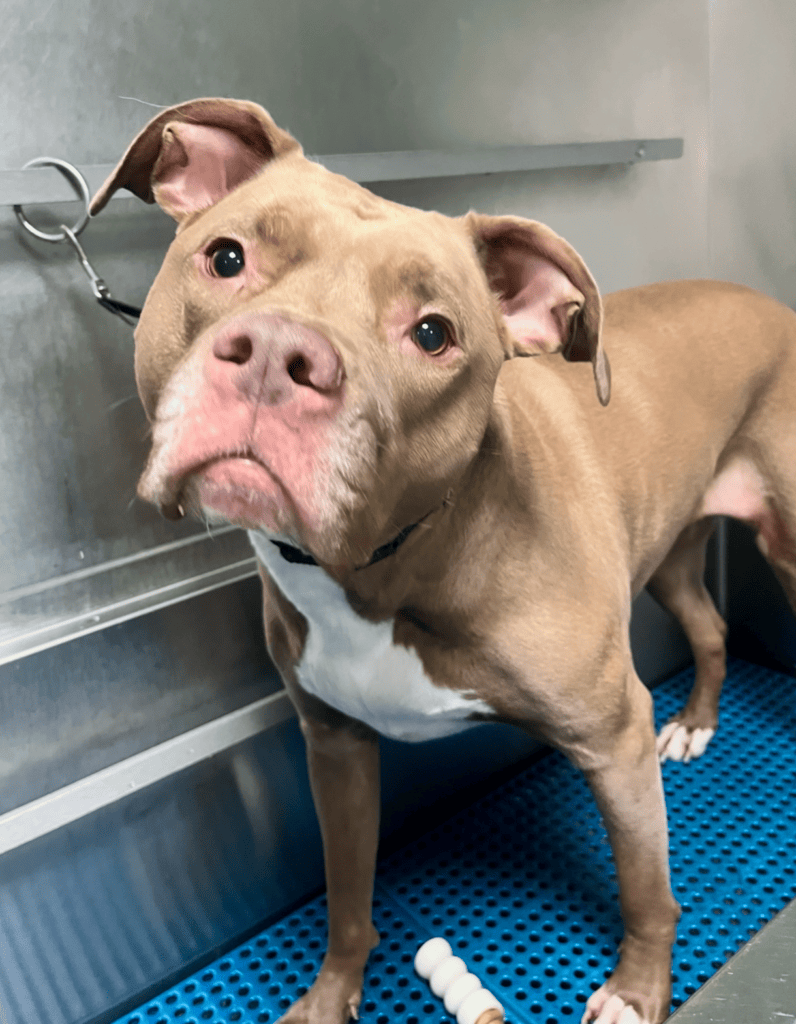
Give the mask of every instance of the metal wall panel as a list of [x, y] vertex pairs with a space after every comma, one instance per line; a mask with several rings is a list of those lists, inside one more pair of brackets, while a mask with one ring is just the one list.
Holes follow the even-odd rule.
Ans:
[[[796, 89], [796, 7], [787, 0], [724, 0], [709, 5], [711, 66], [711, 156], [709, 177], [711, 274], [758, 288], [791, 306], [796, 306], [796, 194], [793, 183], [796, 172], [796, 145], [791, 112], [791, 99]], [[739, 655], [796, 671], [796, 622], [779, 585], [755, 545], [750, 531], [740, 524], [730, 523], [729, 600], [730, 644]]]
[[[11, 210], [0, 212], [0, 288], [4, 297], [0, 319], [5, 325], [5, 354], [0, 371], [0, 477], [4, 496], [0, 508], [0, 662], [92, 628], [92, 616], [120, 617], [127, 606], [147, 595], [151, 607], [169, 600], [168, 587], [211, 574], [253, 555], [241, 531], [213, 540], [200, 523], [166, 523], [154, 509], [135, 499], [135, 486], [148, 450], [148, 429], [133, 380], [131, 329], [96, 306], [78, 262], [59, 246], [36, 246], [20, 235]], [[138, 208], [112, 223], [99, 221], [91, 226], [91, 253], [107, 279], [129, 301], [142, 301], [172, 230], [171, 222], [158, 211]]]
[[[34, 243], [22, 235], [11, 210], [2, 210], [0, 225], [0, 284], [3, 293], [4, 355], [0, 377], [0, 474], [4, 497], [0, 510], [0, 594], [78, 571], [198, 532], [198, 524], [170, 525], [161, 520], [156, 511], [135, 500], [135, 484], [147, 451], [147, 428], [132, 378], [132, 330], [97, 307], [77, 260], [61, 246]], [[142, 299], [157, 268], [157, 246], [165, 247], [172, 231], [164, 216], [143, 209], [111, 225], [98, 221], [89, 228], [91, 253], [106, 276], [130, 302]]]
[[709, 182], [711, 274], [758, 288], [791, 306], [796, 306], [796, 193], [793, 184], [796, 167], [796, 137], [793, 130], [791, 100], [796, 88], [796, 5], [786, 0], [723, 0], [709, 4], [711, 73], [711, 118]]
[[301, 736], [294, 720], [258, 738], [0, 858], [0, 1002], [7, 1024], [81, 1024], [170, 977], [274, 912], [319, 887], [323, 875], [318, 831], [308, 799]]
[[275, 691], [282, 685], [264, 647], [259, 580], [253, 579], [136, 619], [0, 667], [0, 718], [3, 742], [0, 751], [0, 810], [1, 814]]

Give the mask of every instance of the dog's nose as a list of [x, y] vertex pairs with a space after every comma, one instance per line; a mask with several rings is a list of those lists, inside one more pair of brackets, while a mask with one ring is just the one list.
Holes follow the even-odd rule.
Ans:
[[268, 314], [247, 314], [235, 318], [226, 324], [213, 340], [207, 370], [216, 385], [222, 388], [229, 387], [262, 404], [275, 405], [302, 397], [298, 389], [305, 388], [331, 397], [340, 390], [344, 376], [343, 365], [339, 355], [328, 339], [314, 329], [279, 316]]

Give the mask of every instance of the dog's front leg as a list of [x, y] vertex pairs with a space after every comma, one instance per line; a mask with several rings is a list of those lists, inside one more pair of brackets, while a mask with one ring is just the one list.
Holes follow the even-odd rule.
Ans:
[[601, 1024], [658, 1024], [668, 1016], [671, 996], [671, 952], [680, 911], [671, 891], [668, 864], [668, 829], [649, 691], [630, 669], [621, 709], [614, 709], [616, 725], [610, 737], [602, 736], [599, 766], [584, 770], [605, 822], [613, 853], [619, 886], [620, 906], [625, 929], [617, 968], [606, 983], [589, 999], [583, 1021]]
[[379, 750], [376, 736], [362, 735], [345, 727], [331, 727], [302, 716], [301, 725], [306, 740], [310, 782], [323, 838], [329, 925], [329, 941], [324, 961], [313, 987], [281, 1018], [281, 1024], [347, 1024], [350, 1018], [357, 1018], [362, 989], [363, 972], [369, 953], [378, 943], [379, 937], [372, 923], [372, 899], [378, 838], [380, 801], [379, 782]]

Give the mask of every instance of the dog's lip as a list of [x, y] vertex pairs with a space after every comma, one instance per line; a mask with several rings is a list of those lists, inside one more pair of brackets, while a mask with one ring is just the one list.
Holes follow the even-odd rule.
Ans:
[[[275, 473], [268, 463], [252, 451], [241, 452], [222, 452], [205, 459], [184, 474], [183, 480], [189, 477], [199, 480], [212, 476], [214, 470], [221, 469], [226, 465], [230, 466], [234, 472], [235, 467], [242, 467], [246, 473], [246, 467], [251, 467], [255, 480], [264, 473], [271, 484], [276, 486], [292, 503], [292, 497], [289, 490], [282, 479]], [[238, 485], [236, 481], [231, 483], [233, 489]]]
[[160, 505], [162, 513], [168, 518], [181, 518], [184, 513], [183, 496], [188, 482], [193, 479], [198, 479], [208, 472], [226, 462], [252, 465], [265, 472], [269, 478], [289, 498], [289, 491], [283, 482], [257, 453], [250, 449], [223, 450], [192, 460], [189, 465], [180, 466], [178, 470], [170, 474], [165, 484]]
[[181, 474], [183, 478], [193, 475], [199, 475], [214, 466], [226, 462], [236, 462], [253, 464], [265, 470], [271, 478], [276, 480], [275, 475], [266, 462], [253, 451], [248, 449], [243, 451], [222, 451], [205, 458]]
[[276, 476], [258, 460], [237, 456], [233, 458], [216, 459], [205, 465], [195, 475], [195, 492], [201, 508], [221, 515], [231, 523], [248, 528], [280, 524], [286, 516], [292, 521], [296, 521], [296, 511], [290, 496]]

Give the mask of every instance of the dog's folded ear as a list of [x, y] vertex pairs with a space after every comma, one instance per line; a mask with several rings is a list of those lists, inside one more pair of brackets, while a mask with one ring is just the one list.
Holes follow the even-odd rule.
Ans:
[[601, 342], [602, 304], [596, 284], [580, 256], [565, 240], [543, 224], [517, 217], [483, 215], [472, 212], [465, 216], [465, 223], [472, 236], [490, 288], [498, 298], [507, 330], [507, 357], [560, 351], [568, 361], [591, 361], [599, 401], [606, 406], [610, 396], [610, 368]]
[[214, 204], [239, 185], [256, 174], [270, 161], [289, 152], [302, 152], [299, 143], [288, 133], [278, 127], [263, 108], [253, 102], [211, 98], [195, 100], [163, 110], [139, 133], [113, 172], [94, 197], [90, 207], [92, 215], [98, 213], [117, 189], [126, 188], [148, 203], [156, 202], [177, 221]]

